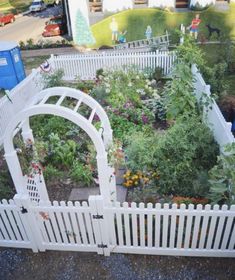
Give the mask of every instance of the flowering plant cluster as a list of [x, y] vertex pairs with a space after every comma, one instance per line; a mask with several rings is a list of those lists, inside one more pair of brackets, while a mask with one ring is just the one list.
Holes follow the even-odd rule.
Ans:
[[158, 173], [159, 172], [152, 172], [154, 171], [148, 172], [144, 172], [140, 171], [134, 172], [130, 170], [127, 170], [125, 174], [123, 175], [124, 181], [123, 185], [128, 188], [140, 186], [142, 187], [146, 186], [150, 184], [154, 181], [158, 180], [160, 177]]
[[172, 202], [177, 204], [179, 205], [183, 203], [187, 205], [190, 204], [196, 204], [194, 205], [200, 204], [205, 205], [210, 201], [206, 198], [201, 198], [187, 197], [175, 196], [174, 198], [173, 196]]
[[108, 150], [108, 153], [109, 165], [110, 163], [113, 167], [118, 168], [123, 165], [125, 161], [125, 157], [124, 152], [122, 148], [122, 144], [119, 140], [115, 140], [111, 146], [110, 146]]
[[149, 74], [141, 72], [133, 68], [131, 68], [124, 71], [118, 70], [113, 72], [109, 71], [104, 71], [102, 76], [100, 76], [100, 85], [104, 90], [107, 95], [108, 93], [107, 99], [108, 103], [112, 106], [117, 107], [115, 106], [121, 107], [130, 101], [136, 106], [142, 106], [141, 99], [147, 99], [153, 96], [158, 91], [154, 87], [157, 81], [148, 79]]

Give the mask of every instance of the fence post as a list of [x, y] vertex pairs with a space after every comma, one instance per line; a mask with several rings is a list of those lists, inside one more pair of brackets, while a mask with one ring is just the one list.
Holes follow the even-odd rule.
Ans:
[[109, 237], [108, 232], [109, 232], [107, 224], [107, 219], [105, 219], [104, 210], [104, 200], [102, 196], [90, 196], [88, 200], [89, 201], [89, 205], [91, 209], [91, 215], [94, 232], [95, 241], [97, 245], [97, 253], [100, 254], [104, 254], [104, 256], [109, 256], [110, 254]]
[[51, 54], [50, 59], [49, 57], [49, 62], [51, 65], [52, 72], [54, 69], [55, 71], [55, 65], [54, 54]]
[[32, 203], [31, 202], [28, 195], [22, 195], [16, 194], [13, 199], [14, 199], [16, 205], [20, 208], [19, 213], [20, 216], [28, 237], [31, 242], [33, 252], [38, 252], [38, 250], [43, 251], [45, 251], [42, 244], [42, 240], [39, 228], [33, 212], [31, 208]]

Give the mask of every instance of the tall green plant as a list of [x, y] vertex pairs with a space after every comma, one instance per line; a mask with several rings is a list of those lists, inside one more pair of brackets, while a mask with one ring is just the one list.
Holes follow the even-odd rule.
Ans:
[[195, 95], [193, 93], [194, 90], [193, 85], [193, 79], [191, 71], [191, 66], [196, 63], [200, 69], [204, 64], [203, 56], [201, 50], [197, 47], [193, 41], [189, 36], [185, 36], [183, 44], [177, 47], [176, 54], [177, 58], [172, 72], [172, 80], [167, 82], [163, 92], [167, 109], [167, 119], [175, 119], [180, 116], [186, 114], [194, 114], [197, 110], [197, 104]]
[[234, 143], [227, 145], [225, 148], [226, 155], [222, 154], [218, 156], [217, 163], [209, 172], [211, 180], [210, 181], [211, 185], [209, 198], [215, 203], [222, 203], [235, 204], [235, 141]]

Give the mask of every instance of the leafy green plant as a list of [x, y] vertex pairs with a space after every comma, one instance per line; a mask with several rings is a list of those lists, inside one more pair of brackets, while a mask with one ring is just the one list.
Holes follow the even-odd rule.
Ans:
[[43, 73], [42, 76], [42, 80], [44, 87], [44, 89], [48, 88], [53, 87], [63, 86], [64, 84], [63, 79], [64, 71], [62, 69], [58, 69], [60, 70], [57, 70], [52, 73]]
[[32, 49], [34, 45], [34, 40], [31, 38], [29, 38], [26, 42], [27, 48], [28, 48]]
[[77, 161], [75, 161], [72, 166], [72, 170], [70, 171], [70, 175], [73, 180], [78, 183], [82, 183], [83, 186], [88, 186], [88, 187], [92, 184], [93, 180], [92, 173], [89, 167], [88, 166]]
[[210, 177], [210, 182], [211, 184], [209, 197], [213, 203], [220, 203], [235, 204], [235, 143], [233, 143], [225, 146], [224, 152], [227, 154], [221, 154], [217, 159], [217, 164], [211, 169], [209, 173]]
[[167, 82], [163, 91], [163, 96], [165, 97], [167, 113], [167, 119], [175, 119], [180, 116], [184, 114], [195, 113], [197, 109], [197, 104], [195, 95], [193, 93], [193, 81], [190, 66], [186, 64], [176, 64], [176, 65], [172, 73], [172, 81]]
[[49, 165], [45, 166], [43, 172], [44, 178], [46, 182], [46, 184], [50, 183], [52, 179], [54, 184], [55, 181], [59, 181], [64, 175], [64, 173], [63, 172], [52, 165], [51, 164], [47, 164]]
[[218, 63], [216, 64], [212, 67], [206, 67], [206, 66], [202, 68], [203, 76], [208, 84], [210, 84], [211, 88], [211, 92], [221, 98], [222, 96], [226, 94], [226, 90], [228, 89], [228, 84], [226, 80], [226, 73], [228, 65], [227, 64], [227, 63], [222, 62], [224, 63]]
[[72, 166], [76, 158], [76, 154], [77, 148], [76, 143], [72, 140], [70, 140], [64, 141], [59, 138], [58, 134], [51, 133], [49, 136], [49, 147], [48, 158], [48, 162], [51, 163], [57, 167], [62, 169], [67, 170]]
[[[146, 134], [146, 132], [136, 132], [132, 134], [129, 134], [125, 139], [126, 146], [125, 150], [125, 154], [127, 158], [127, 167], [133, 171], [137, 171], [141, 170], [142, 172], [146, 172], [153, 168], [153, 164], [155, 155], [156, 144], [156, 136], [152, 133]], [[152, 148], [147, 148], [150, 147]]]
[[75, 88], [80, 90], [86, 93], [92, 92], [91, 91], [94, 87], [94, 81], [86, 81], [80, 80], [78, 77], [76, 80], [76, 84]]

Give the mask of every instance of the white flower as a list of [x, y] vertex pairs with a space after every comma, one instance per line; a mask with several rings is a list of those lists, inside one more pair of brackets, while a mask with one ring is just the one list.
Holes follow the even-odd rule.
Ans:
[[160, 99], [160, 97], [157, 92], [155, 92], [155, 90], [153, 95], [155, 99]]
[[110, 93], [111, 92], [110, 88], [106, 88], [105, 91], [106, 93]]
[[136, 79], [140, 79], [140, 78], [137, 74]]
[[128, 84], [128, 87], [131, 87], [132, 85], [132, 83], [130, 81]]

